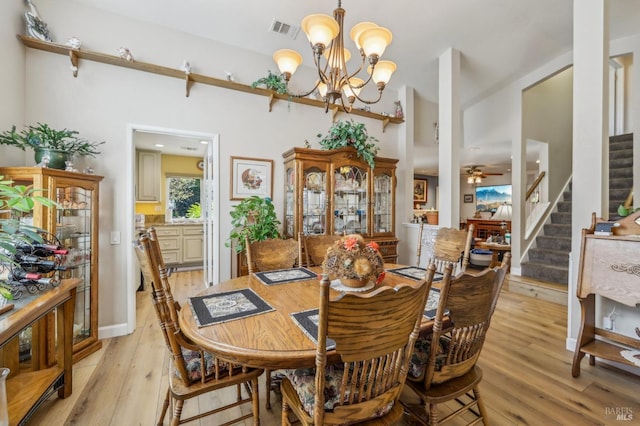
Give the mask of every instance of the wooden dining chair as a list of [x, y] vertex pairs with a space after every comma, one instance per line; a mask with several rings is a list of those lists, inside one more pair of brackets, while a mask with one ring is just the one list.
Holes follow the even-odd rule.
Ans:
[[453, 266], [453, 274], [454, 276], [466, 271], [469, 261], [472, 240], [474, 228], [473, 224], [469, 225], [468, 230], [460, 230], [446, 227], [437, 229], [437, 232], [432, 228], [426, 228], [421, 223], [419, 233], [418, 248], [416, 254], [416, 266], [420, 266], [422, 260], [422, 256], [426, 256], [426, 264], [435, 263], [437, 272], [443, 273], [445, 266], [449, 264]]
[[280, 269], [285, 269], [294, 267], [298, 259], [298, 242], [293, 239], [284, 239], [276, 238], [252, 242], [245, 236], [246, 255], [249, 273], [261, 272]]
[[[510, 262], [510, 253], [506, 253], [502, 264], [499, 268], [487, 269], [476, 275], [464, 273], [456, 277], [451, 276], [453, 265], [449, 264], [444, 268], [446, 272], [441, 283], [440, 297], [431, 336], [417, 340], [411, 360], [408, 379], [405, 384], [419, 396], [422, 404], [418, 407], [408, 407], [417, 418], [429, 425], [439, 425], [467, 411], [475, 414], [473, 424], [480, 421], [488, 425], [487, 413], [480, 396], [478, 386], [482, 378], [482, 370], [476, 364], [481, 352], [490, 323]], [[457, 402], [455, 411], [449, 413], [440, 421], [437, 405], [453, 400]]]
[[[151, 295], [160, 326], [170, 357], [168, 380], [169, 384], [158, 425], [162, 425], [170, 404], [173, 412], [170, 425], [175, 426], [248, 403], [252, 405], [252, 411], [225, 424], [227, 425], [253, 417], [253, 425], [259, 425], [259, 407], [258, 378], [265, 370], [246, 367], [226, 362], [207, 352], [192, 342], [182, 333], [178, 321], [179, 304], [173, 300], [167, 269], [164, 264], [155, 229], [151, 228], [146, 232], [142, 233], [134, 244], [136, 252], [145, 281], [151, 284]], [[185, 401], [215, 391], [235, 385], [237, 389], [236, 401], [210, 410], [185, 419], [180, 418]], [[243, 397], [241, 389], [243, 385], [249, 397]]]
[[301, 232], [298, 237], [299, 255], [299, 259], [301, 259], [301, 266], [305, 266], [309, 267], [314, 266], [321, 266], [327, 253], [327, 249], [335, 244], [335, 242], [341, 237], [332, 235], [305, 235]]
[[[383, 286], [369, 293], [344, 293], [330, 298], [330, 280], [325, 274], [320, 283], [320, 293], [316, 363], [315, 369], [285, 370], [285, 377], [281, 382], [282, 400], [282, 425], [292, 425], [292, 414], [304, 425], [365, 424], [393, 424], [403, 415], [403, 407], [398, 401], [406, 378], [409, 359], [418, 334], [425, 307], [426, 299], [432, 283], [435, 267], [431, 265], [425, 278], [415, 285], [401, 284], [395, 287]], [[330, 338], [336, 344], [329, 360], [327, 344]]]
[[[299, 251], [298, 241], [291, 239], [269, 239], [261, 241], [252, 242], [245, 236], [246, 255], [249, 274], [266, 271], [291, 268], [295, 266], [298, 259]], [[266, 380], [266, 386], [265, 407], [271, 409], [271, 390], [277, 391], [278, 387], [272, 388], [272, 370], [267, 369], [265, 374]]]

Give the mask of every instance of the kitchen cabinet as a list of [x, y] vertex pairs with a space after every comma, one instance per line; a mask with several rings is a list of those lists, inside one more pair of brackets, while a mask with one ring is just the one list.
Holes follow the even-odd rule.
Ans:
[[203, 260], [204, 238], [204, 230], [203, 225], [179, 224], [171, 225], [159, 225], [155, 227], [165, 264], [172, 265], [202, 264]]
[[136, 201], [159, 202], [162, 200], [161, 194], [161, 152], [136, 150], [137, 162], [136, 198]]
[[285, 238], [297, 238], [299, 232], [308, 235], [333, 235], [360, 234], [368, 241], [376, 241], [386, 262], [397, 263], [397, 239], [395, 235], [395, 217], [396, 159], [376, 157], [374, 168], [358, 157], [355, 149], [347, 147], [335, 150], [320, 150], [301, 148], [294, 148], [284, 153], [285, 185], [285, 200], [284, 233]]
[[78, 278], [80, 282], [77, 287], [73, 329], [73, 361], [76, 362], [101, 348], [101, 342], [98, 338], [98, 312], [99, 280], [98, 275], [99, 243], [99, 183], [103, 180], [102, 176], [38, 167], [0, 167], [0, 175], [20, 185], [32, 185], [39, 194], [54, 200], [58, 204], [48, 208], [37, 202], [27, 217], [21, 218], [46, 231], [45, 238], [67, 249], [68, 253], [62, 263], [63, 269], [48, 273], [62, 278]]

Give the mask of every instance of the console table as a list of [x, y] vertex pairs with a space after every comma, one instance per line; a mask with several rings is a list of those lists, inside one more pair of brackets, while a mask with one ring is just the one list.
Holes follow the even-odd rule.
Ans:
[[[0, 316], [0, 364], [12, 370], [6, 383], [9, 418], [9, 425], [24, 425], [40, 404], [56, 391], [62, 399], [72, 394], [72, 360], [73, 322], [76, 291], [79, 279], [62, 280], [59, 285], [29, 300], [23, 306]], [[31, 357], [29, 362], [20, 362], [20, 332], [32, 326]], [[47, 328], [52, 332], [46, 333]]]

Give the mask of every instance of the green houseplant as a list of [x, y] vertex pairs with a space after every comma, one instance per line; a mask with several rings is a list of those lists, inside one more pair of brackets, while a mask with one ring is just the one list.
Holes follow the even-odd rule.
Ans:
[[272, 73], [269, 69], [267, 76], [260, 78], [252, 83], [250, 87], [255, 88], [259, 86], [263, 86], [267, 89], [272, 90], [280, 94], [287, 94], [287, 85], [282, 75]]
[[368, 135], [365, 125], [362, 123], [358, 123], [352, 120], [336, 121], [331, 127], [326, 135], [318, 134], [317, 136], [322, 139], [319, 142], [322, 148], [326, 150], [330, 150], [345, 147], [352, 147], [356, 149], [357, 155], [369, 164], [371, 168], [375, 168], [375, 157], [380, 148], [374, 142], [379, 141], [375, 137]]
[[[16, 245], [42, 243], [41, 229], [22, 223], [17, 216], [22, 213], [27, 213], [33, 209], [35, 201], [47, 206], [53, 206], [56, 204], [51, 200], [43, 196], [36, 195], [36, 190], [24, 185], [13, 185], [12, 181], [6, 180], [0, 175], [0, 212], [4, 214], [0, 219], [0, 264], [7, 266], [13, 264], [12, 255], [16, 253]], [[0, 296], [8, 299], [12, 299], [11, 286], [0, 279]]]
[[65, 129], [59, 130], [53, 129], [48, 124], [38, 123], [34, 126], [30, 125], [18, 132], [15, 125], [11, 129], [0, 134], [0, 145], [6, 145], [18, 147], [24, 151], [27, 147], [34, 150], [36, 163], [41, 163], [43, 156], [49, 156], [49, 161], [48, 166], [52, 168], [65, 169], [65, 164], [69, 157], [75, 155], [92, 157], [100, 153], [96, 148], [105, 142], [90, 142], [86, 139], [79, 137], [77, 131]]
[[274, 206], [270, 198], [262, 198], [257, 196], [253, 196], [244, 199], [231, 210], [230, 214], [232, 219], [231, 223], [233, 227], [228, 240], [225, 244], [228, 247], [233, 247], [237, 254], [245, 251], [245, 243], [244, 239], [246, 235], [251, 242], [281, 237], [278, 227], [280, 223], [277, 219]]

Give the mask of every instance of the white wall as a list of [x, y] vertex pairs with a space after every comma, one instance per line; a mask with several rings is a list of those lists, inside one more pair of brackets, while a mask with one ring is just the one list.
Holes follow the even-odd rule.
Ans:
[[[23, 124], [25, 104], [24, 98], [25, 78], [25, 68], [24, 49], [16, 37], [16, 33], [22, 33], [24, 26], [22, 15], [25, 6], [19, 0], [0, 3], [0, 50], [3, 56], [3, 65], [0, 69], [0, 93], [2, 93], [2, 102], [0, 102], [0, 127], [2, 131], [10, 129], [12, 125], [16, 125], [20, 128]], [[25, 155], [21, 150], [12, 147], [0, 146], [0, 166], [6, 166], [20, 164], [24, 161]]]
[[[20, 9], [2, 2], [0, 6], [1, 19], [11, 24], [14, 32], [1, 39], [11, 47], [3, 59], [5, 64], [17, 63], [18, 71], [5, 65], [0, 72], [0, 81], [9, 88], [6, 103], [25, 104], [24, 120], [16, 113], [14, 120], [27, 123], [46, 122], [55, 127], [68, 127], [79, 131], [81, 135], [91, 140], [105, 140], [101, 155], [93, 161], [95, 173], [106, 177], [101, 185], [99, 270], [100, 278], [99, 322], [101, 329], [122, 327], [126, 320], [127, 264], [135, 260], [126, 258], [125, 246], [133, 218], [126, 214], [127, 190], [132, 184], [132, 178], [127, 172], [127, 153], [134, 149], [127, 144], [127, 124], [136, 124], [220, 134], [220, 158], [221, 240], [225, 241], [229, 231], [229, 156], [247, 156], [274, 160], [274, 202], [281, 217], [283, 202], [283, 180], [282, 153], [293, 146], [304, 146], [305, 139], [318, 149], [316, 134], [327, 132], [331, 124], [331, 115], [318, 108], [280, 101], [268, 112], [268, 98], [195, 83], [186, 99], [184, 81], [133, 70], [81, 60], [77, 79], [72, 77], [68, 57], [26, 48], [26, 68], [20, 66], [25, 55], [23, 47], [15, 39], [16, 25], [5, 17], [20, 13]], [[63, 42], [72, 35], [80, 38], [85, 48], [112, 54], [121, 46], [127, 46], [138, 60], [178, 68], [185, 58], [191, 61], [194, 72], [224, 78], [224, 69], [233, 70], [237, 82], [249, 84], [274, 67], [270, 57], [255, 55], [144, 23], [131, 21], [71, 1], [39, 1], [38, 8], [57, 41]], [[380, 140], [380, 156], [397, 158], [397, 139], [401, 126], [389, 125], [382, 134], [382, 122], [361, 117], [338, 116], [366, 123], [369, 133]], [[221, 248], [221, 280], [230, 277], [231, 249]], [[110, 231], [122, 231], [122, 245], [109, 245]], [[26, 71], [24, 84], [8, 81]], [[398, 188], [397, 202], [405, 203], [403, 188]], [[31, 155], [22, 164], [33, 163]], [[392, 92], [384, 95], [394, 98], [398, 96]]]

